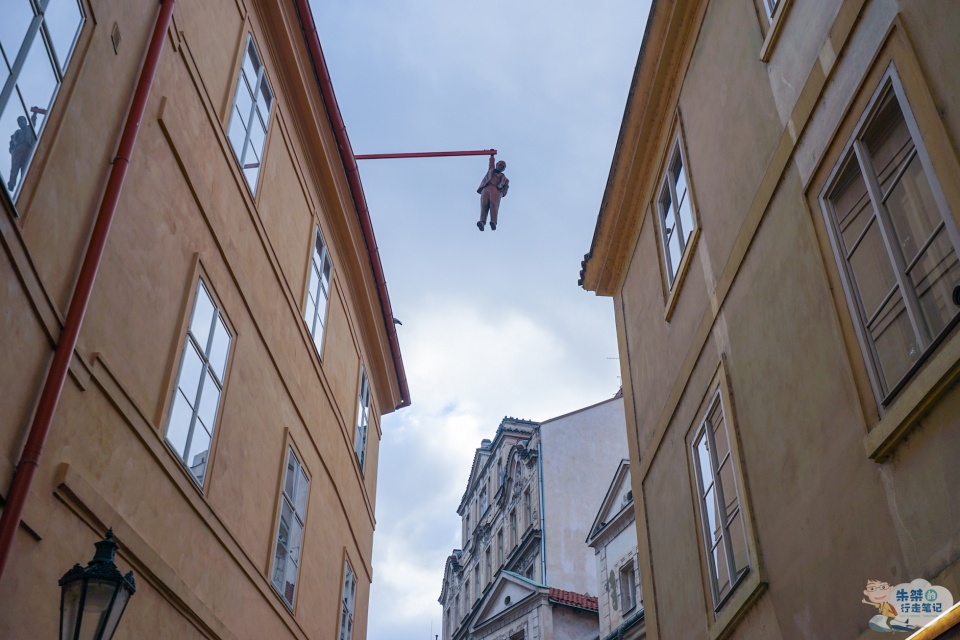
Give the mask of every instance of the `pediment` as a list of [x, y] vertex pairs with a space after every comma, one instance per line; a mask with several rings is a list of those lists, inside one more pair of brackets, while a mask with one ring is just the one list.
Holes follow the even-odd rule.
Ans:
[[588, 545], [596, 535], [608, 524], [619, 516], [628, 505], [632, 505], [632, 488], [629, 459], [622, 459], [619, 464], [602, 502], [599, 510], [590, 530], [590, 535], [587, 541]]
[[531, 598], [547, 591], [547, 587], [508, 571], [501, 571], [494, 584], [483, 600], [471, 628], [476, 629], [495, 619], [505, 612], [527, 602]]

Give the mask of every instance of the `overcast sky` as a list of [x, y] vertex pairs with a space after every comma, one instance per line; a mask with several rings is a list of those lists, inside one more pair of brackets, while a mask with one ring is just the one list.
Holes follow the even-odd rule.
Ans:
[[580, 262], [590, 243], [646, 21], [649, 0], [311, 0], [338, 101], [356, 154], [497, 148], [511, 186], [501, 205], [498, 230], [478, 232], [479, 198], [475, 191], [487, 168], [487, 157], [361, 161], [360, 168], [391, 296], [413, 405], [383, 418], [374, 545], [374, 572], [368, 626], [369, 640], [432, 640], [440, 625], [439, 596], [445, 559], [460, 543], [460, 521], [456, 513], [476, 446], [494, 433], [504, 415], [541, 421], [610, 398], [620, 385], [612, 302], [577, 287]]

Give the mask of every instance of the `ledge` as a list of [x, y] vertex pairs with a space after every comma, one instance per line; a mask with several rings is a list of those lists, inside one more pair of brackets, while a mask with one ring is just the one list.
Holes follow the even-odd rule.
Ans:
[[751, 570], [742, 580], [733, 593], [726, 602], [714, 622], [709, 628], [710, 640], [723, 640], [731, 635], [741, 619], [743, 619], [754, 603], [758, 601], [767, 588], [767, 583], [761, 580], [761, 571]]

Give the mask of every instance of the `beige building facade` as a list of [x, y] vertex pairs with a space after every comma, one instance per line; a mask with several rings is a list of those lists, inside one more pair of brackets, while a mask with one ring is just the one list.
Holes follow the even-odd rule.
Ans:
[[[0, 157], [0, 202], [3, 416], [0, 425], [0, 491], [5, 499], [32, 422], [51, 356], [61, 336], [88, 243], [114, 163], [130, 163], [63, 390], [0, 584], [0, 638], [55, 638], [61, 602], [57, 580], [75, 563], [85, 563], [109, 526], [120, 545], [116, 564], [136, 575], [137, 589], [120, 624], [116, 638], [364, 638], [366, 634], [381, 416], [410, 403], [404, 372], [368, 211], [306, 1], [217, 0], [175, 3], [170, 23], [157, 28], [161, 2], [104, 0], [10, 0], [0, 11], [0, 135], [10, 148], [8, 161]], [[159, 33], [159, 60], [131, 156], [114, 158], [153, 31]]]
[[597, 631], [597, 584], [592, 550], [583, 544], [606, 488], [605, 471], [615, 467], [626, 448], [623, 401], [619, 394], [609, 400], [542, 422], [505, 417], [492, 440], [484, 440], [475, 454], [467, 486], [457, 513], [462, 517], [463, 545], [447, 558], [439, 602], [443, 608], [443, 640], [464, 639], [517, 640], [594, 639]]
[[897, 601], [894, 612], [866, 599], [868, 579], [895, 585], [923, 579], [960, 597], [960, 481], [955, 471], [960, 452], [960, 399], [955, 386], [960, 368], [960, 232], [960, 90], [955, 66], [960, 57], [958, 3], [885, 0], [680, 0], [653, 2], [595, 232], [580, 275], [583, 288], [613, 298], [623, 380], [647, 634], [652, 638], [881, 638], [884, 625], [916, 626], [916, 611]]

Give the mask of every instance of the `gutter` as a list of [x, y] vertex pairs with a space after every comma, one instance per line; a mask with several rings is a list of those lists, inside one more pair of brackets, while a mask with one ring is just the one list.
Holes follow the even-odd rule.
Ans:
[[357, 163], [336, 98], [308, 0], [294, 0], [297, 10], [323, 102], [326, 106], [350, 188], [369, 255], [390, 347], [400, 389], [401, 402], [394, 409], [399, 409], [410, 405], [410, 396], [390, 300], [383, 270], [368, 208], [359, 174]]
[[0, 580], [3, 574], [24, 509], [34, 474], [38, 468], [44, 445], [64, 386], [105, 248], [107, 239], [155, 76], [163, 46], [164, 39], [172, 17], [175, 0], [162, 0], [159, 12], [135, 89], [116, 156], [112, 162], [112, 166], [91, 236], [50, 368], [46, 377], [33, 421], [17, 467], [0, 521]]
[[546, 549], [545, 542], [546, 531], [545, 530], [545, 508], [543, 482], [543, 473], [541, 447], [542, 439], [542, 429], [539, 442], [538, 440], [537, 451], [538, 454], [537, 459], [539, 479], [540, 516], [541, 544], [541, 558], [542, 582], [544, 585], [548, 584], [547, 577]]

